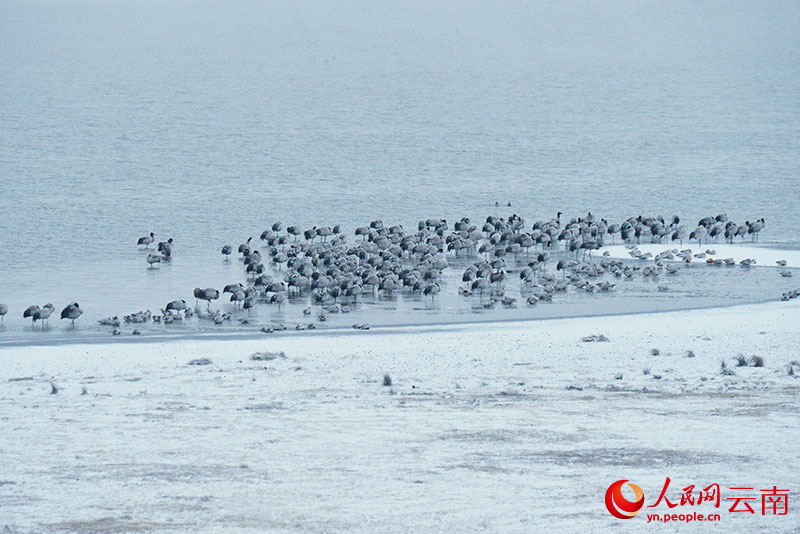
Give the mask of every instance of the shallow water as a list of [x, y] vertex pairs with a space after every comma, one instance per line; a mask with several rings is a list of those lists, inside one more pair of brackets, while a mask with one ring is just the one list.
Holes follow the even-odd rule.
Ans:
[[[663, 6], [556, 4], [547, 8], [514, 1], [502, 6], [409, 3], [392, 7], [369, 4], [228, 4], [87, 2], [79, 5], [34, 1], [0, 7], [0, 300], [11, 307], [3, 335], [39, 335], [26, 330], [20, 311], [32, 303], [79, 301], [87, 311], [79, 326], [87, 331], [98, 317], [161, 307], [170, 299], [188, 297], [192, 288], [240, 281], [241, 269], [220, 262], [219, 247], [257, 235], [274, 221], [303, 226], [340, 223], [349, 229], [375, 218], [411, 226], [420, 218], [501, 215], [516, 212], [532, 222], [562, 211], [572, 217], [590, 211], [614, 221], [638, 214], [679, 214], [688, 222], [723, 211], [736, 221], [767, 217], [762, 241], [798, 245], [800, 172], [800, 7], [795, 3], [727, 7], [674, 2]], [[737, 270], [693, 282], [679, 296], [618, 289], [613, 299], [597, 297], [598, 309], [630, 310], [761, 300], [779, 295], [784, 282], [756, 269], [739, 285]], [[519, 316], [523, 310], [473, 311], [450, 282], [436, 302], [406, 299], [371, 302], [368, 311], [396, 307], [403, 313], [370, 315], [371, 322], [421, 322], [440, 315]], [[174, 263], [150, 272], [134, 242], [149, 231], [176, 240]], [[524, 310], [525, 316], [593, 310], [594, 297], [567, 297], [548, 309]], [[274, 318], [264, 309], [258, 319]]]

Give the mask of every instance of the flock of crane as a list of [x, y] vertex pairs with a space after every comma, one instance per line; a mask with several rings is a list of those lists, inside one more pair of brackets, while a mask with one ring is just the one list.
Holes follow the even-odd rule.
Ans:
[[[479, 225], [464, 217], [450, 226], [445, 219], [420, 220], [413, 232], [400, 225], [386, 226], [378, 219], [355, 229], [355, 242], [349, 243], [340, 225], [303, 228], [275, 223], [259, 236], [260, 245], [251, 236], [235, 249], [241, 259], [246, 280], [226, 285], [221, 292], [215, 288], [194, 288], [195, 308], [182, 299], [171, 300], [158, 314], [145, 311], [98, 321], [118, 335], [121, 323], [176, 322], [200, 313], [199, 300], [207, 303], [205, 316], [219, 325], [234, 318], [234, 311], [211, 310], [211, 303], [227, 295], [235, 310], [247, 310], [247, 317], [237, 316], [239, 322], [248, 323], [251, 310], [261, 303], [276, 304], [279, 308], [292, 296], [308, 298], [312, 306], [317, 305], [316, 319], [324, 322], [328, 314], [348, 312], [364, 293], [389, 295], [401, 291], [433, 299], [442, 289], [442, 272], [448, 268], [447, 254], [457, 258], [477, 258], [463, 272], [458, 292], [464, 296], [478, 295], [480, 307], [490, 308], [496, 305], [514, 306], [517, 299], [505, 292], [504, 284], [510, 273], [518, 274], [522, 286], [521, 293], [528, 305], [551, 300], [555, 294], [572, 288], [589, 292], [610, 292], [615, 283], [597, 279], [607, 274], [626, 279], [638, 275], [656, 280], [660, 274], [673, 275], [679, 270], [678, 263], [667, 263], [676, 256], [683, 261], [692, 261], [691, 251], [668, 251], [653, 258], [639, 252], [634, 244], [695, 241], [699, 244], [723, 238], [732, 243], [736, 238], [756, 240], [766, 224], [763, 218], [737, 225], [724, 214], [702, 218], [694, 229], [682, 224], [679, 217], [632, 217], [616, 225], [590, 214], [564, 221], [560, 212], [553, 219], [537, 221], [530, 226], [517, 214], [507, 218], [491, 216]], [[596, 261], [592, 253], [618, 238], [628, 244], [632, 258], [655, 261], [646, 267], [606, 257]], [[174, 239], [158, 242], [155, 253], [149, 253], [156, 236], [151, 232], [136, 242], [147, 251], [146, 261], [152, 269], [159, 263], [171, 261]], [[55, 309], [52, 304], [25, 308], [22, 316], [44, 326]], [[84, 313], [76, 301], [63, 308], [60, 318], [75, 321]], [[220, 250], [227, 262], [234, 253], [234, 246], [226, 245]], [[0, 322], [9, 308], [0, 303]], [[311, 305], [302, 311], [306, 316], [313, 313]], [[366, 324], [355, 324], [356, 328], [369, 328]], [[297, 328], [314, 328], [312, 323]], [[272, 331], [272, 325], [261, 330]]]

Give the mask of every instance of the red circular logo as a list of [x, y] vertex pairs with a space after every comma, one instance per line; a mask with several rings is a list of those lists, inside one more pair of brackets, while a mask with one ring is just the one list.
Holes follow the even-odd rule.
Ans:
[[636, 500], [633, 502], [629, 501], [622, 495], [621, 491], [622, 487], [628, 480], [620, 480], [613, 483], [608, 489], [605, 496], [605, 503], [608, 510], [613, 516], [622, 519], [629, 519], [636, 516], [644, 503], [644, 497], [643, 492], [640, 487], [632, 483], [626, 484], [634, 490]]

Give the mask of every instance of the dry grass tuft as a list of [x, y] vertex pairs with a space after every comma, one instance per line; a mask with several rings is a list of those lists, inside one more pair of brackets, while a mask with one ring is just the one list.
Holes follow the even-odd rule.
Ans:
[[255, 352], [249, 357], [253, 361], [271, 361], [279, 358], [284, 359], [287, 357], [283, 351], [277, 352], [269, 352], [265, 351], [263, 352]]
[[733, 371], [728, 368], [724, 360], [722, 360], [720, 365], [721, 371], [720, 371], [723, 376], [734, 376], [735, 374]]

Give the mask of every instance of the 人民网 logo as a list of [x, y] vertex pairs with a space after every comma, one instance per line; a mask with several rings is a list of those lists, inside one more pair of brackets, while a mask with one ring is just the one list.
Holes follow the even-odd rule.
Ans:
[[620, 519], [629, 519], [636, 516], [644, 503], [644, 494], [640, 487], [632, 483], [626, 484], [634, 490], [636, 500], [632, 502], [627, 500], [622, 494], [621, 490], [623, 485], [629, 481], [624, 479], [615, 482], [609, 487], [606, 493], [605, 498], [606, 507], [611, 514]]

